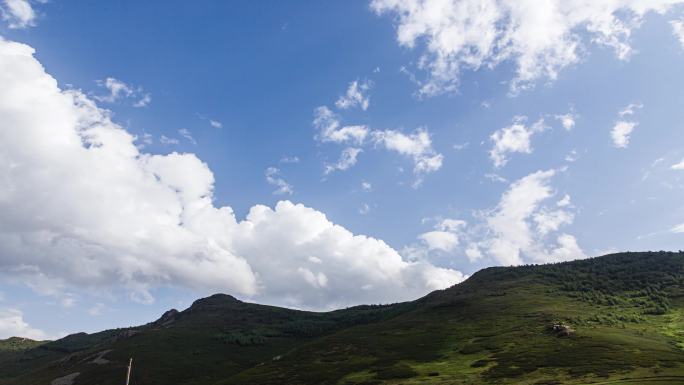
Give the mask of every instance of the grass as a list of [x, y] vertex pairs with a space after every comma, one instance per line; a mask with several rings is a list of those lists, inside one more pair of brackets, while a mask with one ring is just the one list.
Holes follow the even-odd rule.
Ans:
[[[453, 384], [681, 384], [684, 373], [684, 253], [627, 253], [581, 261], [551, 265], [485, 269], [461, 284], [408, 303], [384, 306], [365, 306], [324, 313], [312, 313], [239, 302], [230, 296], [213, 296], [196, 302], [191, 308], [178, 314], [172, 323], [163, 326], [153, 323], [130, 330], [116, 330], [90, 335], [81, 335], [0, 356], [0, 384], [48, 383], [53, 379], [79, 370], [78, 384], [119, 384], [128, 357], [135, 357], [134, 373], [138, 384], [182, 384], [251, 385], [286, 384], [290, 385]], [[562, 338], [549, 331], [549, 325], [562, 322], [576, 331]], [[106, 349], [113, 349], [104, 357], [112, 362], [101, 365], [90, 363], [86, 358]]]

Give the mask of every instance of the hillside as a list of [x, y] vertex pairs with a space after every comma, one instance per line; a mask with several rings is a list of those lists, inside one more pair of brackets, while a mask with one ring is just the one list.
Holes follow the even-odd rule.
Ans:
[[241, 302], [223, 293], [199, 300], [182, 312], [171, 310], [147, 325], [92, 334], [75, 334], [53, 342], [30, 344], [17, 349], [0, 349], [0, 385], [52, 384], [123, 384], [128, 357], [134, 357], [134, 384], [221, 384], [225, 385], [310, 384], [589, 384], [684, 384], [684, 253], [620, 253], [592, 259], [549, 265], [487, 268], [460, 284], [411, 302], [382, 306], [363, 306], [323, 313], [307, 312]]

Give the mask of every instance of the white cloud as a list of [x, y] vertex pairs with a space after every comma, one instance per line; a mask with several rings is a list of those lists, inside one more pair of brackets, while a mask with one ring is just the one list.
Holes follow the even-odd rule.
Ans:
[[449, 252], [455, 249], [459, 244], [459, 237], [461, 232], [466, 225], [466, 222], [462, 220], [452, 219], [444, 219], [436, 224], [433, 231], [424, 233], [418, 236], [425, 244], [427, 247], [428, 251], [435, 250], [440, 250], [445, 252]]
[[554, 195], [549, 181], [555, 174], [554, 170], [534, 172], [511, 184], [508, 190], [503, 194], [497, 207], [483, 213], [485, 232], [479, 236], [478, 247], [485, 249], [487, 254], [500, 264], [507, 265], [517, 265], [526, 262], [543, 262], [556, 261], [561, 254], [577, 259], [583, 256], [579, 247], [573, 248], [571, 243], [567, 237], [558, 237], [556, 246], [548, 245], [547, 236], [556, 231], [563, 225], [572, 223], [574, 214], [558, 205], [554, 208], [544, 206], [543, 202]]
[[620, 111], [618, 113], [619, 117], [623, 118], [627, 116], [631, 116], [635, 114], [637, 110], [643, 108], [643, 104], [639, 103], [631, 103], [628, 105]]
[[368, 192], [372, 191], [372, 185], [370, 182], [364, 181], [361, 184], [362, 190]]
[[569, 113], [558, 115], [555, 116], [556, 119], [560, 121], [564, 129], [568, 130], [568, 131], [573, 129], [576, 123], [577, 116], [574, 112], [569, 112]]
[[35, 25], [36, 14], [29, 1], [27, 0], [4, 0], [2, 5], [0, 3], [0, 15], [2, 19], [8, 22], [9, 29], [21, 29], [33, 26]]
[[147, 133], [143, 133], [141, 137], [136, 137], [135, 140], [138, 141], [139, 139], [140, 143], [136, 146], [140, 149], [143, 149], [145, 146], [153, 144], [153, 137], [151, 134]]
[[463, 143], [458, 143], [453, 145], [453, 148], [458, 151], [462, 150], [468, 147], [469, 145], [468, 141]]
[[559, 207], [566, 207], [570, 205], [571, 203], [571, 199], [570, 195], [566, 194], [562, 199], [555, 203]]
[[177, 145], [179, 144], [179, 140], [177, 139], [168, 137], [162, 134], [159, 140], [161, 144], [166, 145]]
[[479, 260], [484, 256], [476, 243], [472, 243], [470, 244], [469, 244], [465, 251], [465, 253], [468, 258], [470, 262], [475, 262]]
[[357, 162], [357, 155], [363, 151], [358, 148], [350, 147], [344, 149], [341, 154], [337, 162], [333, 164], [326, 165], [324, 172], [326, 175], [338, 170], [343, 171], [348, 169], [354, 166]]
[[280, 163], [299, 163], [300, 161], [300, 159], [296, 156], [287, 156], [280, 159]]
[[508, 183], [508, 180], [505, 178], [495, 173], [487, 173], [483, 176], [488, 179], [494, 182], [503, 183]]
[[178, 130], [178, 132], [180, 135], [191, 143], [196, 145], [198, 143], [197, 142], [194, 138], [189, 130], [184, 128], [182, 128]]
[[429, 132], [425, 129], [421, 128], [408, 135], [395, 130], [373, 131], [372, 136], [375, 143], [382, 146], [387, 149], [412, 158], [414, 163], [414, 174], [419, 175], [434, 172], [441, 168], [444, 156], [433, 149]]
[[[461, 272], [432, 265], [424, 261], [409, 261], [380, 239], [355, 234], [327, 219], [322, 212], [287, 201], [278, 202], [273, 208], [255, 204], [241, 221], [230, 207], [214, 207], [214, 176], [209, 167], [192, 153], [159, 155], [141, 152], [135, 145], [135, 137], [111, 120], [107, 111], [98, 108], [94, 102], [78, 90], [59, 90], [57, 81], [46, 73], [28, 45], [0, 40], [0, 142], [0, 272], [10, 279], [21, 279], [37, 291], [56, 293], [80, 289], [95, 290], [116, 287], [128, 290], [132, 299], [150, 303], [156, 287], [175, 286], [207, 293], [222, 291], [260, 302], [314, 309], [323, 309], [359, 304], [408, 300], [463, 280]], [[311, 272], [318, 287], [313, 291], [311, 276], [302, 270]]]
[[673, 4], [682, 4], [684, 0], [511, 0], [372, 0], [371, 7], [377, 14], [391, 14], [396, 17], [398, 44], [411, 48], [424, 44], [424, 50], [418, 63], [419, 68], [428, 72], [427, 78], [420, 82], [419, 94], [427, 96], [456, 91], [461, 71], [495, 67], [504, 62], [512, 62], [515, 66], [515, 76], [510, 85], [513, 92], [530, 87], [540, 79], [555, 80], [562, 69], [581, 60], [590, 43], [612, 48], [619, 59], [627, 60], [631, 53], [629, 38], [633, 30], [639, 26], [645, 14], [652, 12], [665, 13]]
[[358, 106], [364, 111], [368, 109], [370, 100], [368, 95], [364, 94], [369, 91], [372, 86], [372, 82], [367, 81], [360, 84], [358, 80], [350, 83], [345, 95], [340, 96], [335, 103], [335, 106], [340, 109], [347, 109]]
[[364, 215], [368, 214], [370, 211], [370, 206], [366, 203], [364, 203], [359, 210], [359, 214]]
[[294, 191], [292, 185], [285, 181], [282, 177], [278, 168], [272, 167], [268, 167], [265, 172], [266, 182], [277, 187], [273, 194], [278, 195], [286, 194], [291, 195]]
[[616, 123], [611, 131], [611, 135], [613, 142], [614, 146], [618, 148], [627, 148], [629, 144], [631, 134], [634, 129], [638, 123], [635, 122], [621, 121], [616, 122]]
[[681, 20], [674, 20], [670, 22], [671, 26], [673, 30], [673, 33], [678, 40], [681, 46], [684, 48], [684, 20], [680, 19]]
[[429, 250], [441, 250], [447, 252], [451, 251], [458, 245], [459, 241], [457, 235], [453, 233], [445, 231], [430, 231], [420, 235], [419, 238], [425, 242]]
[[638, 123], [627, 119], [629, 117], [634, 115], [637, 109], [643, 108], [643, 104], [632, 103], [627, 106], [618, 113], [619, 118], [616, 122], [611, 131], [611, 136], [613, 143], [616, 148], [627, 148], [629, 144], [631, 134], [638, 125]]
[[545, 130], [544, 120], [540, 119], [529, 127], [525, 125], [526, 116], [519, 116], [514, 118], [513, 122], [510, 126], [499, 129], [490, 136], [493, 146], [489, 153], [491, 158], [494, 163], [495, 167], [499, 168], [505, 166], [509, 160], [507, 155], [511, 153], [524, 153], [529, 154], [532, 152], [531, 137], [535, 134]]
[[[341, 144], [350, 142], [358, 146], [364, 145], [368, 136], [375, 146], [380, 146], [384, 148], [412, 158], [414, 165], [414, 174], [418, 177], [412, 186], [416, 187], [421, 184], [423, 175], [440, 170], [443, 160], [443, 155], [434, 150], [429, 132], [424, 128], [419, 128], [412, 133], [406, 134], [396, 130], [372, 130], [364, 125], [358, 125], [342, 126], [338, 115], [325, 106], [321, 106], [315, 109], [313, 125], [317, 130], [316, 140], [323, 143], [330, 142]], [[337, 165], [344, 164], [353, 165], [356, 161], [356, 156], [361, 150], [357, 148], [347, 148], [343, 153]], [[338, 169], [335, 165], [326, 165], [326, 174]], [[341, 163], [344, 159], [348, 163]]]
[[369, 130], [366, 126], [359, 125], [340, 127], [340, 121], [337, 115], [324, 105], [315, 110], [315, 116], [313, 124], [319, 131], [317, 139], [322, 142], [330, 142], [341, 143], [352, 142], [360, 145], [364, 142]]
[[577, 151], [574, 149], [572, 149], [564, 158], [566, 162], [574, 162], [578, 160], [579, 158]]
[[219, 121], [211, 119], [209, 119], [209, 122], [212, 127], [218, 129], [223, 127], [223, 124]]
[[151, 96], [149, 93], [145, 93], [142, 87], [136, 87], [125, 83], [112, 77], [109, 77], [104, 80], [97, 80], [96, 83], [100, 86], [106, 88], [110, 93], [105, 95], [94, 96], [95, 99], [101, 102], [110, 103], [114, 103], [123, 99], [132, 99], [136, 100], [133, 105], [135, 107], [146, 107], [151, 101]]
[[48, 338], [42, 330], [31, 327], [23, 318], [23, 314], [20, 310], [11, 308], [0, 309], [0, 339], [5, 339], [11, 337], [20, 337], [29, 338], [35, 340], [44, 340]]
[[586, 258], [586, 256], [579, 246], [575, 237], [568, 234], [560, 234], [557, 239], [557, 248], [553, 249], [550, 254], [549, 257], [544, 259], [544, 262], [550, 263], [551, 262], [560, 262]]
[[684, 233], [684, 223], [681, 224], [671, 229], [672, 232], [675, 233]]
[[142, 98], [141, 98], [133, 104], [134, 107], [138, 107], [138, 108], [147, 106], [151, 101], [151, 96], [149, 93], [142, 95]]
[[684, 159], [681, 159], [683, 160], [676, 164], [675, 164], [670, 167], [673, 170], [684, 170]]

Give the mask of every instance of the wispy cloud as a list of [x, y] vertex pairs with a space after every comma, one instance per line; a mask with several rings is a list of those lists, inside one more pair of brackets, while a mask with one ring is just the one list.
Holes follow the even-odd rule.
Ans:
[[265, 174], [266, 180], [269, 184], [277, 187], [278, 188], [272, 192], [276, 195], [281, 195], [285, 194], [289, 195], [293, 194], [294, 190], [292, 185], [285, 181], [281, 175], [280, 170], [274, 167], [270, 167], [266, 169]]

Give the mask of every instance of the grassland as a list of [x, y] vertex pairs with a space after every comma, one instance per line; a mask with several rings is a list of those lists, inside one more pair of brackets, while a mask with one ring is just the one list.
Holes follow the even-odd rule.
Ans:
[[[383, 306], [365, 306], [324, 313], [305, 312], [246, 303], [222, 294], [199, 300], [185, 311], [170, 314], [153, 323], [134, 328], [107, 331], [91, 335], [79, 334], [56, 341], [0, 353], [0, 384], [48, 384], [55, 378], [78, 372], [74, 384], [121, 384], [128, 357], [134, 357], [136, 384], [298, 385], [447, 384], [684, 384], [684, 253], [624, 253], [562, 264], [483, 269], [463, 283], [412, 302]], [[551, 325], [563, 325], [569, 332], [558, 334]]]

